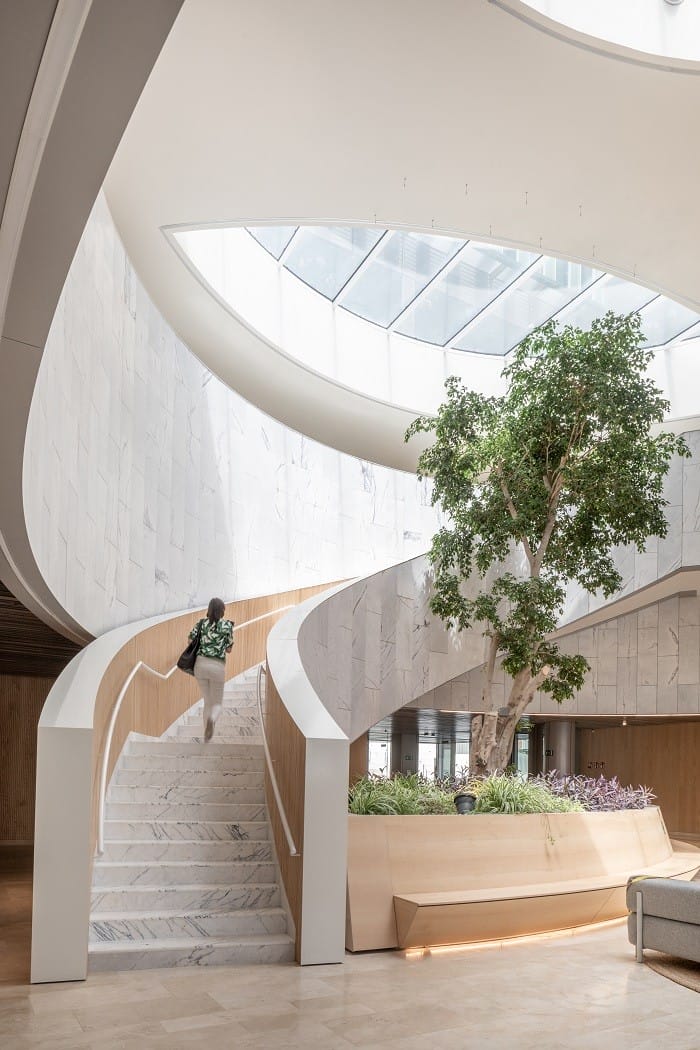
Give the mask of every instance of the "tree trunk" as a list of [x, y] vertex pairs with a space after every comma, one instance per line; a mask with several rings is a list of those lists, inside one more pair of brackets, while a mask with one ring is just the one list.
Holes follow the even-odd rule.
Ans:
[[549, 668], [545, 667], [533, 677], [528, 668], [522, 671], [514, 678], [507, 703], [508, 715], [502, 718], [495, 710], [485, 714], [471, 716], [470, 771], [478, 775], [504, 771], [510, 762], [516, 727], [518, 722], [531, 702], [537, 690], [549, 673]]
[[484, 715], [473, 715], [471, 721], [470, 772], [480, 775], [503, 771], [510, 762], [516, 726], [520, 716], [513, 711], [507, 718], [501, 718], [494, 711]]

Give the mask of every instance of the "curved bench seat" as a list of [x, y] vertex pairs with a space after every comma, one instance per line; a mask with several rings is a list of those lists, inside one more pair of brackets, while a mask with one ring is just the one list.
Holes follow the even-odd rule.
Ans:
[[[587, 878], [457, 891], [404, 894], [394, 896], [398, 946], [403, 949], [509, 938], [559, 930], [624, 917], [628, 911], [625, 898], [629, 871]], [[700, 854], [696, 852], [675, 852], [673, 856], [662, 862], [645, 866], [640, 874], [691, 880], [700, 868]]]

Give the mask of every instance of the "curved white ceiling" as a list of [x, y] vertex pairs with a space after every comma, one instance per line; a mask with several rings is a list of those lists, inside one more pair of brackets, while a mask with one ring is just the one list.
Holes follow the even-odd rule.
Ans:
[[699, 140], [693, 133], [700, 100], [700, 77], [615, 60], [551, 35], [488, 0], [447, 0], [436, 6], [413, 0], [347, 3], [336, 0], [272, 0], [260, 6], [238, 0], [187, 0], [126, 132], [107, 180], [108, 197], [126, 246], [157, 305], [192, 349], [234, 388], [284, 422], [351, 453], [397, 466], [412, 467], [416, 453], [402, 444], [410, 413], [343, 391], [328, 380], [300, 369], [230, 316], [180, 262], [162, 232], [166, 226], [229, 222], [381, 224], [511, 245], [579, 261], [641, 283], [700, 312], [700, 275], [697, 263]]

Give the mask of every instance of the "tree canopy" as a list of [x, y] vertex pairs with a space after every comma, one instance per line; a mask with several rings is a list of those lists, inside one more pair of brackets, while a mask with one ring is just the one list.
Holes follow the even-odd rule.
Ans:
[[[447, 522], [433, 538], [430, 557], [435, 573], [431, 609], [449, 625], [463, 630], [480, 625], [489, 642], [483, 698], [488, 709], [496, 660], [515, 681], [507, 702], [511, 715], [492, 719], [494, 741], [511, 729], [539, 687], [561, 702], [582, 686], [588, 665], [583, 657], [567, 655], [549, 638], [560, 619], [567, 585], [574, 580], [588, 592], [613, 595], [623, 583], [614, 561], [615, 547], [633, 543], [642, 551], [648, 538], [667, 534], [663, 485], [673, 454], [688, 455], [683, 438], [650, 429], [662, 421], [669, 405], [647, 371], [653, 352], [644, 348], [638, 315], [619, 316], [609, 313], [586, 330], [547, 323], [521, 342], [503, 372], [507, 391], [497, 398], [470, 391], [454, 376], [446, 381], [446, 398], [435, 417], [421, 416], [407, 429], [406, 440], [419, 431], [435, 433], [435, 443], [421, 454], [417, 474], [433, 478], [432, 501], [445, 511]], [[475, 573], [492, 581], [470, 599], [465, 595], [463, 583]], [[523, 571], [516, 564], [519, 552]]]

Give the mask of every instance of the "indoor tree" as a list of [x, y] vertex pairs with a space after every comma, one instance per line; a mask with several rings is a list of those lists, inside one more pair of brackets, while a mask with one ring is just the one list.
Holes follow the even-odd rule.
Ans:
[[[651, 433], [652, 424], [660, 424], [669, 405], [646, 371], [653, 352], [643, 348], [639, 316], [608, 314], [586, 330], [547, 323], [520, 342], [503, 373], [507, 390], [498, 398], [470, 391], [454, 376], [446, 381], [446, 399], [435, 416], [421, 416], [407, 429], [406, 440], [420, 431], [435, 434], [435, 443], [421, 454], [417, 474], [433, 478], [432, 501], [444, 510], [447, 522], [434, 536], [429, 556], [435, 573], [431, 609], [451, 628], [480, 630], [486, 638], [483, 677], [484, 714], [473, 717], [471, 763], [473, 771], [503, 770], [509, 761], [516, 724], [539, 689], [561, 703], [581, 688], [589, 665], [583, 656], [563, 653], [552, 637], [562, 614], [567, 585], [574, 581], [590, 593], [614, 594], [623, 582], [614, 562], [615, 546], [634, 543], [642, 551], [648, 538], [667, 534], [663, 482], [673, 454], [688, 455], [684, 439], [668, 433]], [[505, 705], [494, 697], [494, 679], [499, 663], [508, 676]], [[479, 581], [475, 595], [463, 586], [470, 577]]]

